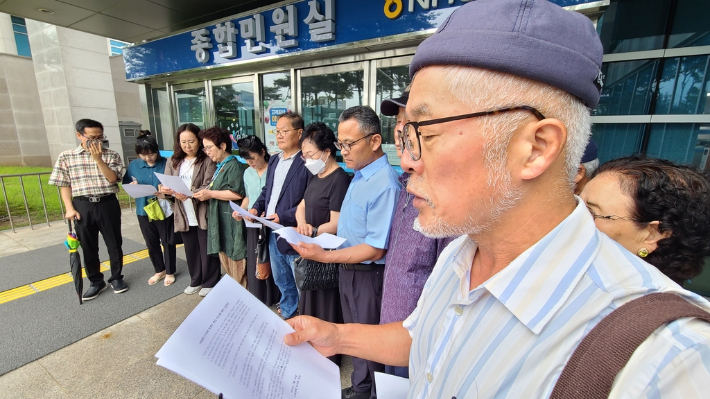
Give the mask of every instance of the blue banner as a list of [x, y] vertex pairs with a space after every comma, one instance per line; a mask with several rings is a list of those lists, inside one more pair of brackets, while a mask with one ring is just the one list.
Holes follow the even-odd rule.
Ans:
[[[238, 19], [230, 20], [139, 45], [123, 49], [127, 80], [132, 80], [155, 75], [204, 67], [236, 63], [274, 55], [294, 53], [348, 43], [437, 28], [456, 8], [468, 1], [459, 0], [305, 0]], [[564, 7], [592, 2], [589, 0], [553, 0], [552, 2]]]

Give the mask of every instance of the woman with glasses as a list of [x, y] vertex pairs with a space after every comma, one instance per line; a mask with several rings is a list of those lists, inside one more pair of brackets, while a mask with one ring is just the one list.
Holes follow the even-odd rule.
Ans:
[[207, 218], [208, 224], [207, 254], [214, 256], [218, 256], [222, 266], [229, 276], [246, 288], [247, 284], [245, 263], [246, 249], [243, 224], [238, 222], [231, 217], [232, 211], [229, 201], [240, 204], [245, 195], [243, 180], [243, 167], [232, 153], [232, 144], [230, 134], [225, 130], [216, 126], [199, 132], [204, 146], [204, 151], [207, 155], [216, 165], [216, 169], [208, 186], [193, 195], [197, 200], [210, 202]]
[[[156, 273], [148, 281], [148, 285], [154, 285], [164, 278], [164, 286], [170, 286], [175, 282], [176, 261], [176, 247], [174, 241], [174, 218], [171, 203], [163, 198], [158, 200], [165, 215], [165, 220], [150, 220], [144, 208], [147, 204], [150, 197], [136, 198], [136, 212], [140, 229], [146, 243], [150, 259]], [[123, 184], [146, 184], [157, 188], [160, 182], [154, 172], [164, 173], [167, 159], [160, 155], [157, 141], [151, 135], [151, 131], [141, 130], [139, 135], [136, 139], [135, 150], [139, 158], [130, 163], [123, 178]]]
[[[181, 233], [184, 243], [186, 257], [191, 280], [190, 285], [184, 290], [185, 294], [190, 295], [197, 293], [201, 296], [205, 296], [218, 281], [220, 276], [219, 258], [207, 255], [207, 219], [208, 203], [176, 192], [170, 188], [160, 185], [159, 192], [167, 195], [171, 195], [177, 199], [173, 205], [175, 232]], [[207, 187], [211, 182], [216, 169], [215, 163], [204, 154], [202, 141], [198, 137], [200, 130], [198, 126], [190, 123], [181, 125], [177, 131], [173, 155], [166, 166], [165, 175], [180, 176], [184, 183], [193, 193]]]
[[[305, 190], [304, 197], [296, 209], [297, 231], [301, 234], [311, 237], [315, 237], [324, 233], [336, 234], [340, 210], [351, 180], [349, 176], [337, 163], [335, 157], [337, 140], [332, 130], [322, 122], [315, 122], [305, 127], [301, 140], [301, 155], [305, 162], [305, 166], [314, 176]], [[300, 314], [313, 316], [320, 319], [336, 323], [342, 323], [343, 319], [339, 289], [334, 289], [305, 291], [301, 292], [299, 303]], [[330, 357], [336, 364], [340, 364], [340, 355]]]
[[710, 254], [710, 186], [705, 178], [691, 166], [678, 165], [666, 160], [635, 157], [627, 157], [610, 161], [600, 166], [581, 194], [599, 229], [625, 248], [653, 265], [663, 273], [682, 286], [685, 281], [700, 274], [704, 264], [704, 258]]
[[[242, 202], [242, 208], [248, 210], [260, 195], [266, 182], [269, 154], [266, 147], [257, 136], [248, 136], [237, 141], [240, 156], [245, 159], [249, 167], [244, 172], [244, 183], [246, 195]], [[271, 306], [279, 302], [280, 294], [271, 274], [257, 276], [257, 244], [263, 229], [251, 228], [246, 228], [247, 255], [246, 260], [247, 287], [250, 292], [267, 306]], [[232, 216], [236, 216], [236, 211]], [[266, 253], [268, 254], [268, 247]]]

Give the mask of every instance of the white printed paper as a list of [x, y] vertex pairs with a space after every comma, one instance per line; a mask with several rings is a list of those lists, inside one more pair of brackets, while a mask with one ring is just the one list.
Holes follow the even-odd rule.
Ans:
[[238, 205], [231, 201], [230, 200], [230, 205], [235, 212], [239, 213], [243, 217], [250, 218], [262, 223], [273, 230], [279, 230], [285, 227], [267, 219], [255, 216], [242, 208]]
[[288, 242], [291, 244], [296, 245], [300, 242], [319, 245], [325, 249], [333, 249], [337, 248], [344, 243], [347, 239], [327, 233], [323, 233], [316, 237], [309, 237], [301, 234], [291, 227], [285, 227], [278, 230], [274, 230], [274, 233], [278, 234]]
[[189, 197], [193, 196], [192, 192], [182, 179], [181, 177], [168, 175], [163, 174], [155, 172], [156, 177], [159, 179], [162, 185], [176, 192]]
[[340, 372], [337, 366], [306, 343], [293, 347], [287, 346], [283, 341], [285, 335], [294, 331], [290, 326], [229, 276], [225, 275], [210, 293], [198, 305], [157, 353], [157, 364], [175, 372], [203, 386], [215, 394], [223, 393], [224, 398], [267, 398], [274, 399], [297, 398], [315, 398], [336, 399], [341, 397]]
[[151, 185], [141, 184], [123, 184], [122, 187], [130, 197], [135, 198], [140, 198], [150, 196], [154, 196], [157, 191], [155, 187]]
[[377, 395], [378, 399], [407, 399], [410, 386], [409, 379], [383, 373], [375, 372], [375, 382], [377, 389]]
[[262, 226], [262, 224], [252, 222], [245, 218], [246, 219], [243, 219], [247, 228], [261, 228]]

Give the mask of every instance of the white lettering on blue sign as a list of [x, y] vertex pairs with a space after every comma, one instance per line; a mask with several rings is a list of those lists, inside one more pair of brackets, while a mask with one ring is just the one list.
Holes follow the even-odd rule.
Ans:
[[269, 110], [270, 114], [270, 125], [275, 127], [279, 118], [279, 116], [289, 111], [288, 110], [287, 108], [272, 108]]
[[335, 25], [334, 8], [333, 0], [324, 0], [325, 6], [325, 15], [321, 14], [320, 9], [320, 2], [317, 0], [311, 0], [308, 2], [309, 6], [309, 13], [304, 22], [309, 26], [309, 30], [311, 37], [311, 41], [316, 42], [322, 42], [334, 40]]
[[192, 43], [191, 50], [195, 51], [195, 55], [198, 62], [203, 63], [207, 63], [209, 60], [209, 52], [205, 51], [207, 49], [211, 49], [213, 46], [211, 42], [211, 38], [208, 36], [209, 32], [208, 30], [203, 28], [195, 31], [191, 32], [193, 38], [191, 42]]
[[[294, 5], [289, 5], [284, 8], [286, 8], [286, 12], [281, 8], [274, 9], [272, 16], [272, 20], [275, 25], [270, 27], [270, 31], [276, 34], [277, 46], [281, 48], [289, 48], [298, 46], [298, 40], [296, 39], [298, 35], [297, 16], [297, 11]], [[292, 39], [287, 39], [286, 36], [295, 37]]]
[[266, 44], [264, 43], [266, 39], [264, 25], [264, 18], [262, 14], [257, 14], [245, 20], [239, 21], [241, 36], [245, 39], [246, 47], [246, 51], [251, 53], [258, 54], [267, 50]]
[[216, 24], [212, 32], [218, 45], [218, 52], [220, 57], [229, 59], [237, 57], [237, 45], [236, 47], [237, 33], [234, 23], [228, 21], [221, 24]]

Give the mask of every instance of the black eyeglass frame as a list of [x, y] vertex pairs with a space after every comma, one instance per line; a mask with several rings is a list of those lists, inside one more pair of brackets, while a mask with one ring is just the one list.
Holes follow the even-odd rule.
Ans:
[[348, 152], [352, 151], [351, 150], [352, 145], [353, 145], [364, 139], [374, 135], [381, 134], [379, 133], [370, 133], [350, 143], [346, 143], [342, 142], [339, 140], [334, 143], [335, 147], [340, 151], [344, 150]]
[[618, 220], [622, 220], [633, 221], [639, 223], [644, 223], [639, 220], [630, 216], [607, 215], [599, 215], [594, 212], [588, 205], [587, 208], [594, 220], [599, 219], [610, 220], [614, 221]]
[[[478, 117], [493, 115], [506, 112], [517, 111], [528, 111], [541, 121], [547, 118], [542, 113], [535, 108], [530, 106], [515, 106], [496, 110], [479, 112], [429, 120], [418, 122], [408, 122], [402, 127], [401, 142], [402, 150], [407, 149], [412, 160], [415, 162], [421, 159], [421, 147], [419, 127], [426, 126], [460, 120]], [[419, 150], [419, 155], [415, 157], [412, 148], [411, 141], [407, 132], [410, 125], [414, 130]]]

